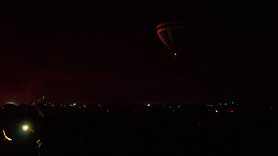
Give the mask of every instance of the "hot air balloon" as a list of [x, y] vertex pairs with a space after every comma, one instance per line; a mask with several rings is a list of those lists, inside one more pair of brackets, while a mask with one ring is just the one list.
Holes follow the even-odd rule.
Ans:
[[179, 53], [180, 52], [181, 44], [182, 41], [185, 28], [185, 23], [182, 21], [174, 21], [172, 22], [162, 23], [157, 26], [157, 33], [162, 42], [166, 45], [176, 58], [177, 53]]

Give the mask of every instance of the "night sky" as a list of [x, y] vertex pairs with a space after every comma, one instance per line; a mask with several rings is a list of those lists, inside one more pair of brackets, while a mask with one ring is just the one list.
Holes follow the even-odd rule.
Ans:
[[[14, 101], [18, 103], [31, 102], [45, 95], [48, 101], [59, 103], [70, 103], [74, 102], [93, 103], [98, 102], [110, 104], [125, 104], [155, 102], [167, 103], [172, 102], [189, 103], [216, 102], [225, 100], [240, 101], [260, 101], [277, 100], [278, 57], [277, 50], [277, 13], [278, 7], [277, 3], [254, 0], [246, 1], [234, 1], [212, 0], [206, 1], [190, 0], [184, 1], [173, 0], [166, 2], [156, 0], [152, 1], [127, 0], [123, 1], [87, 0], [0, 0], [0, 102]], [[176, 60], [156, 34], [156, 27], [159, 23], [173, 20], [183, 20], [186, 24], [186, 28], [183, 45], [183, 49]]]

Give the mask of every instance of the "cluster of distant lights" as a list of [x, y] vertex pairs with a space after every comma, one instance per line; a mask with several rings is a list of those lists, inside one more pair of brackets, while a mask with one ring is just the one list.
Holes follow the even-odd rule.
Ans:
[[[230, 104], [226, 103], [219, 103], [219, 106], [218, 104], [216, 105], [211, 105], [207, 104], [206, 106], [208, 107], [212, 107], [217, 106], [215, 107], [223, 106], [227, 106]], [[233, 112], [235, 111], [231, 109], [227, 109], [226, 112]], [[234, 103], [236, 102], [231, 102], [231, 105], [229, 106], [233, 105], [231, 106], [237, 105], [237, 106], [239, 105]], [[216, 114], [217, 113], [220, 111], [217, 109], [214, 110]], [[208, 111], [211, 111], [209, 108]]]
[[[80, 105], [79, 105], [75, 102], [71, 104], [60, 104], [60, 107], [65, 107], [63, 108], [68, 107], [78, 107], [80, 109], [84, 108], [85, 110], [87, 107], [87, 105], [86, 104]], [[44, 103], [44, 106], [49, 107], [53, 107], [53, 108], [57, 106], [53, 104], [49, 102], [50, 103]], [[5, 103], [8, 104], [17, 105], [17, 103], [10, 101]], [[101, 104], [97, 104], [97, 105], [100, 109], [102, 106]], [[107, 109], [106, 112], [110, 112], [111, 111]], [[1, 107], [3, 106], [1, 105], [0, 105]]]
[[[65, 105], [67, 104], [62, 104], [59, 106], [64, 107], [72, 107], [72, 108], [76, 107], [77, 108], [78, 107], [80, 109], [84, 108], [85, 110], [87, 107], [87, 105], [83, 104], [85, 105], [79, 105], [76, 103], [72, 103], [74, 104]], [[100, 108], [103, 106], [100, 104], [96, 105]], [[109, 112], [111, 111], [108, 109], [106, 109], [107, 114]], [[53, 103], [51, 106], [54, 107]]]
[[[151, 107], [152, 105], [150, 103], [145, 105], [148, 107]], [[170, 105], [169, 104], [168, 108], [171, 109], [174, 107]], [[176, 106], [179, 108], [180, 108], [180, 105]]]
[[[222, 103], [224, 104], [220, 103], [218, 104], [220, 105], [217, 104], [216, 106], [223, 106], [221, 105], [226, 106], [229, 104], [227, 103]], [[207, 106], [210, 107], [208, 106], [212, 107], [215, 105], [211, 105], [207, 104], [206, 106]], [[231, 102], [232, 105], [235, 105], [235, 102]], [[236, 105], [238, 105], [237, 103]]]
[[[78, 107], [77, 103], [72, 103], [74, 104], [60, 104], [60, 107], [77, 107], [81, 109], [82, 108], [87, 108], [87, 105], [79, 105]], [[43, 105], [48, 106], [55, 107], [55, 105], [50, 103], [49, 104], [45, 104]]]
[[[207, 111], [212, 112], [218, 113], [224, 111], [219, 109], [222, 109], [218, 107], [229, 108], [229, 106], [237, 106], [240, 104], [237, 104], [234, 102], [229, 103], [225, 102], [226, 103], [220, 102], [220, 103], [212, 105], [213, 104], [208, 104], [205, 106], [209, 107]], [[83, 104], [84, 105], [79, 105], [75, 102], [71, 104], [60, 104], [60, 107], [70, 107], [82, 109], [82, 108], [86, 109], [87, 107], [87, 105]], [[161, 105], [165, 108], [171, 109], [172, 111], [176, 110], [173, 108], [178, 108], [179, 110], [181, 106], [179, 105], [177, 106], [169, 105], [165, 107], [165, 105]], [[56, 105], [52, 104], [49, 102], [47, 105], [45, 102], [44, 106], [49, 106], [54, 108], [55, 106]], [[8, 101], [10, 102], [6, 102], [6, 104], [10, 104], [17, 105], [17, 103], [12, 101]], [[148, 103], [144, 106], [151, 107], [156, 104], [154, 104]], [[234, 110], [232, 109], [226, 109], [225, 112], [234, 112]], [[97, 105], [100, 109], [102, 106], [101, 104], [97, 104]], [[273, 108], [271, 105], [268, 109], [272, 110]], [[108, 109], [105, 110], [107, 113], [111, 111]], [[4, 106], [3, 108], [1, 104], [0, 107], [0, 108], [4, 109]], [[215, 108], [216, 107], [218, 108]]]

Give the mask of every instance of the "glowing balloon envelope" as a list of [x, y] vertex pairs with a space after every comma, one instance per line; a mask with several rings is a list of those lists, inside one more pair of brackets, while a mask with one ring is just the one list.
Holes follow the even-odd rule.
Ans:
[[182, 41], [185, 28], [185, 23], [182, 21], [174, 21], [172, 22], [162, 23], [158, 25], [156, 29], [157, 29], [157, 33], [161, 40], [169, 49], [174, 55], [175, 57], [180, 50], [181, 42]]

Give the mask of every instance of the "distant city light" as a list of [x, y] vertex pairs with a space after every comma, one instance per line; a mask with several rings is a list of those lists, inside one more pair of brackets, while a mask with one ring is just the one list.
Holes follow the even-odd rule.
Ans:
[[220, 107], [222, 104], [223, 103], [220, 103]]
[[180, 108], [180, 106], [177, 107]]
[[109, 112], [109, 110], [106, 110], [106, 112]]
[[74, 103], [73, 106], [76, 106], [76, 103]]
[[148, 107], [152, 106], [150, 105], [152, 104], [147, 104]]
[[169, 106], [170, 109], [172, 109], [172, 106]]
[[218, 110], [215, 110], [216, 113], [218, 113]]
[[227, 105], [227, 103], [224, 104]]
[[234, 102], [231, 103], [234, 104]]
[[213, 107], [213, 105], [210, 105], [210, 107]]

